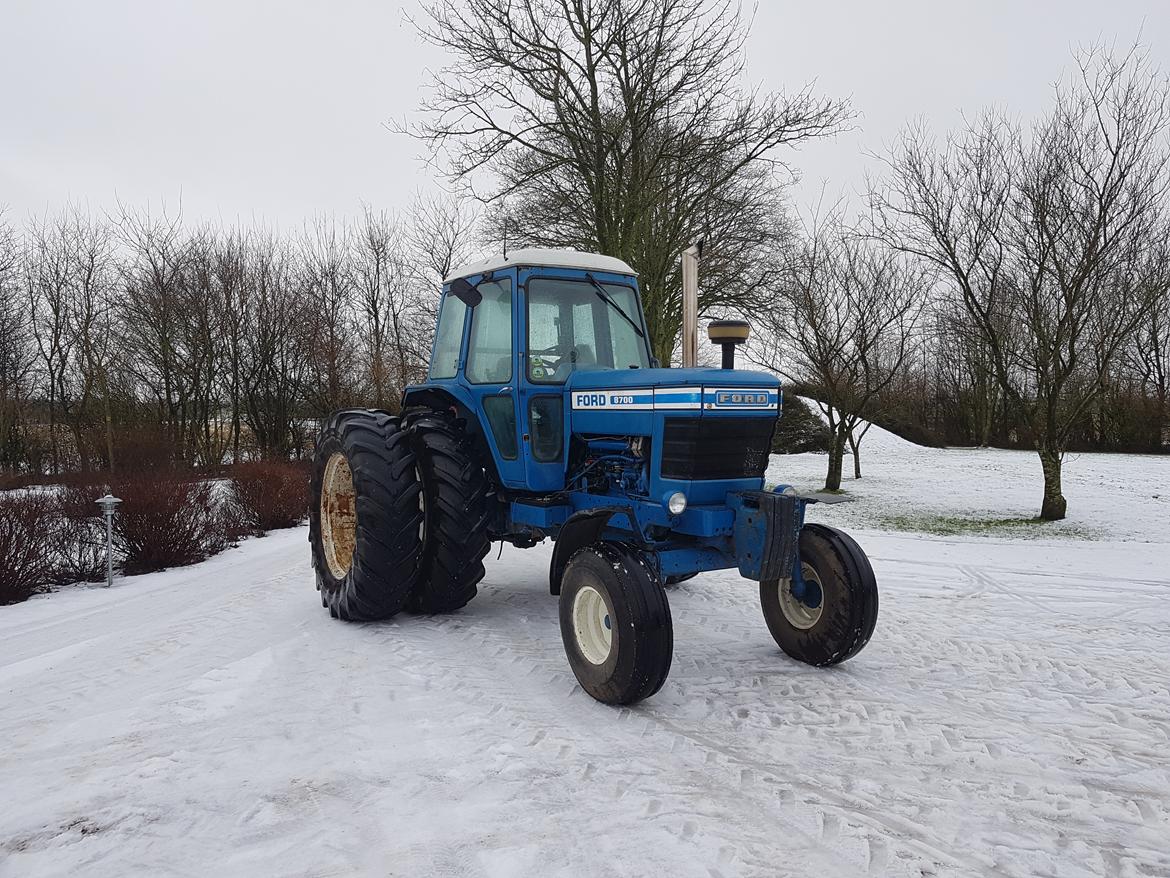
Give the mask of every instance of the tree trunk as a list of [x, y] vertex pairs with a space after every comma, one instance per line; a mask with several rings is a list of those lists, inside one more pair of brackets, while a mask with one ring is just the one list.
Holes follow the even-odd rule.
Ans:
[[115, 471], [113, 425], [108, 375], [103, 371], [102, 385], [104, 430], [106, 448], [108, 472], [112, 475]]
[[858, 480], [862, 478], [862, 473], [859, 454], [860, 442], [851, 430], [848, 436], [848, 442], [853, 456], [854, 472], [854, 479]]
[[993, 393], [989, 390], [985, 391], [978, 432], [978, 443], [980, 448], [988, 448], [990, 444], [991, 433], [995, 415], [996, 401]]
[[1066, 514], [1067, 502], [1062, 493], [1061, 476], [1062, 461], [1060, 453], [1049, 449], [1043, 449], [1038, 452], [1041, 462], [1044, 480], [1044, 489], [1042, 506], [1040, 516], [1043, 520], [1054, 521], [1065, 519]]
[[848, 433], [839, 427], [834, 433], [832, 441], [830, 445], [828, 469], [825, 485], [825, 491], [839, 491], [841, 487], [843, 459]]

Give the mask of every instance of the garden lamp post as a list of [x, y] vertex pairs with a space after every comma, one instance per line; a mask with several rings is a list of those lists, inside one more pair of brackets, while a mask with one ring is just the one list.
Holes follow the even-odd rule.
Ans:
[[105, 518], [106, 530], [107, 570], [106, 587], [112, 586], [113, 578], [112, 519], [116, 508], [122, 501], [108, 493], [96, 501], [101, 508]]

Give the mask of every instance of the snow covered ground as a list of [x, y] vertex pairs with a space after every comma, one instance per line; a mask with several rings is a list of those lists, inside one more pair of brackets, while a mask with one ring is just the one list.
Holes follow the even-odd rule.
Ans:
[[[1068, 524], [967, 526], [963, 521], [1031, 516], [1038, 505], [1038, 463], [1027, 453], [915, 449], [875, 429], [863, 448], [866, 479], [845, 486], [860, 502], [813, 511], [812, 518], [847, 525], [871, 554], [883, 597], [878, 627], [868, 649], [840, 668], [819, 671], [788, 660], [774, 647], [761, 618], [754, 586], [729, 574], [705, 574], [670, 591], [677, 646], [671, 676], [661, 694], [632, 709], [605, 708], [580, 692], [566, 664], [546, 583], [548, 546], [492, 559], [479, 598], [457, 615], [354, 626], [329, 619], [314, 594], [304, 529], [274, 534], [195, 567], [123, 581], [115, 589], [73, 589], [0, 610], [0, 868], [2, 876], [93, 875], [697, 876], [1170, 875], [1170, 459], [1079, 455], [1067, 463]], [[824, 457], [804, 456], [774, 459], [770, 479], [812, 487], [823, 477]], [[947, 536], [887, 530], [919, 522]]]

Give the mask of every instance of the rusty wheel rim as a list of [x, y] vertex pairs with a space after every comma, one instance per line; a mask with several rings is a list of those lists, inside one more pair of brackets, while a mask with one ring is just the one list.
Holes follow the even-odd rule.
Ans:
[[320, 516], [323, 553], [331, 573], [335, 579], [343, 579], [351, 568], [356, 539], [356, 511], [355, 492], [351, 468], [344, 454], [336, 451], [328, 460], [324, 472], [320, 503]]

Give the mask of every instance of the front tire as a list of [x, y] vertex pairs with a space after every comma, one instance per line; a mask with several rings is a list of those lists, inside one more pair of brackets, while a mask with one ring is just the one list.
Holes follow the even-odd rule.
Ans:
[[422, 524], [421, 487], [416, 475], [415, 457], [397, 418], [376, 410], [350, 410], [332, 414], [317, 439], [311, 477], [309, 538], [317, 586], [324, 604], [334, 617], [354, 621], [371, 621], [389, 617], [404, 607], [419, 579], [422, 554]]
[[663, 686], [670, 669], [673, 650], [672, 621], [666, 595], [655, 573], [647, 566], [638, 553], [620, 544], [600, 543], [577, 550], [566, 565], [559, 602], [560, 630], [570, 665], [582, 688], [596, 700], [613, 705], [632, 704], [656, 693]]
[[878, 610], [878, 595], [875, 576], [866, 555], [852, 538], [837, 529], [818, 524], [808, 524], [801, 529], [799, 541], [799, 558], [805, 580], [820, 591], [820, 601], [815, 607], [791, 594], [791, 578], [760, 582], [760, 596], [764, 617], [774, 640], [787, 655], [802, 662], [816, 666], [836, 665], [856, 655], [868, 642], [875, 627]]

